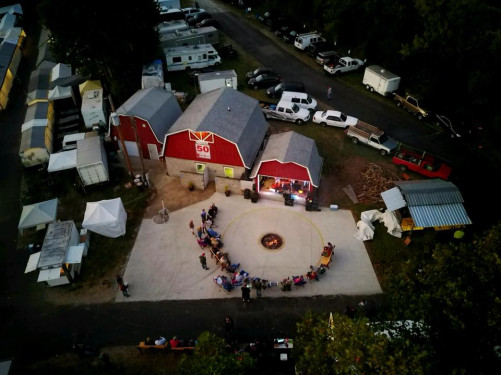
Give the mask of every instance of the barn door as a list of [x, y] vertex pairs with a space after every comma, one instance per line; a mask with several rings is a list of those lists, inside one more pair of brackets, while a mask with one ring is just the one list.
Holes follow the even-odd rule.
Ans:
[[205, 189], [209, 183], [209, 172], [208, 168], [205, 168], [203, 172], [203, 181], [202, 179], [203, 188]]
[[157, 145], [153, 144], [147, 144], [148, 148], [149, 155], [151, 160], [159, 160], [159, 156], [158, 152]]

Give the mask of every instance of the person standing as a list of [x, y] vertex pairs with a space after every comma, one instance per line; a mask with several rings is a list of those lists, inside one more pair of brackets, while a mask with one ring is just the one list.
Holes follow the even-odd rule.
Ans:
[[207, 214], [205, 210], [206, 209], [202, 209], [201, 214], [202, 223], [204, 224], [207, 218]]
[[261, 294], [262, 286], [261, 279], [257, 278], [254, 278], [252, 281], [252, 285], [253, 287], [256, 291], [256, 296], [257, 298], [261, 298]]
[[327, 92], [327, 96], [328, 100], [332, 100], [333, 94], [332, 87], [330, 86], [328, 86]]
[[202, 253], [199, 257], [199, 259], [203, 269], [206, 270], [210, 269], [207, 266], [207, 262], [206, 258], [205, 253]]
[[126, 282], [122, 282], [124, 283], [119, 284], [119, 288], [122, 292], [125, 297], [130, 297], [130, 294], [128, 292], [128, 286]]
[[194, 228], [194, 224], [192, 219], [189, 223], [189, 227], [191, 230], [193, 235], [195, 236]]
[[242, 299], [244, 303], [250, 301], [250, 288], [246, 285], [248, 284], [244, 284], [241, 288], [242, 295]]

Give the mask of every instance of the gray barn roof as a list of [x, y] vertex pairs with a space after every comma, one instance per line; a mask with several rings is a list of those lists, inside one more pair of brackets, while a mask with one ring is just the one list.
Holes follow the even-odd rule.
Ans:
[[463, 204], [464, 200], [458, 188], [452, 182], [439, 179], [433, 179], [429, 180], [403, 181], [395, 182], [405, 199], [414, 222], [417, 227], [428, 227], [458, 225], [466, 225], [472, 223], [465, 210]]
[[170, 129], [168, 135], [188, 130], [211, 132], [227, 140], [236, 144], [246, 168], [251, 168], [268, 128], [268, 124], [265, 119], [261, 108], [257, 100], [228, 87], [223, 87], [197, 96], [187, 109], [178, 119]]
[[45, 148], [45, 133], [46, 127], [40, 126], [34, 126], [22, 132], [21, 137], [19, 152], [22, 153], [27, 150], [31, 148]]
[[47, 119], [50, 103], [48, 102], [36, 102], [28, 107], [25, 115], [25, 119], [24, 121], [25, 123], [31, 120], [40, 119]]
[[49, 88], [49, 84], [50, 70], [48, 69], [37, 69], [31, 72], [28, 88], [28, 94], [38, 90], [45, 92], [45, 99], [47, 96], [47, 92]]
[[176, 98], [172, 93], [158, 87], [151, 87], [145, 89], [139, 90], [132, 96], [121, 106], [117, 109], [117, 113], [123, 115], [131, 115], [146, 120], [150, 125], [157, 139], [161, 142], [168, 131], [178, 118], [182, 115], [182, 111]]
[[263, 152], [259, 159], [256, 163], [250, 177], [253, 178], [258, 174], [260, 166], [263, 162], [276, 160], [283, 163], [294, 163], [307, 168], [312, 184], [318, 188], [323, 161], [319, 154], [314, 140], [293, 131], [286, 132], [271, 135]]
[[15, 51], [16, 45], [8, 42], [4, 42], [0, 44], [0, 84], [2, 84], [4, 80]]

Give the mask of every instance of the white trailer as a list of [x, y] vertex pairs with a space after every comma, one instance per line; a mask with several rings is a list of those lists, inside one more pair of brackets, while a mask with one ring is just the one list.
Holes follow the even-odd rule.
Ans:
[[237, 73], [233, 70], [225, 70], [227, 71], [222, 71], [203, 73], [198, 74], [198, 82], [201, 94], [223, 87], [231, 87], [237, 91]]
[[159, 24], [158, 23], [157, 29], [159, 33], [159, 34], [163, 34], [175, 32], [176, 30], [181, 31], [190, 29], [190, 27], [188, 23], [184, 20], [174, 20], [172, 21], [165, 21]]
[[86, 186], [103, 182], [109, 181], [108, 163], [104, 145], [100, 137], [91, 137], [83, 139], [77, 141], [77, 170], [84, 186]]
[[107, 122], [106, 117], [106, 108], [103, 96], [103, 89], [95, 89], [93, 90], [85, 91], [82, 98], [81, 112], [83, 117], [86, 128], [90, 129], [96, 126], [100, 125], [104, 126]]
[[401, 78], [396, 75], [377, 65], [373, 65], [366, 67], [362, 82], [366, 89], [371, 91], [371, 93], [375, 91], [384, 96], [387, 96], [398, 90]]
[[209, 66], [217, 66], [221, 64], [221, 59], [214, 47], [209, 44], [202, 44], [198, 45], [170, 48], [165, 48], [164, 51], [166, 58], [167, 71], [175, 71], [205, 68]]

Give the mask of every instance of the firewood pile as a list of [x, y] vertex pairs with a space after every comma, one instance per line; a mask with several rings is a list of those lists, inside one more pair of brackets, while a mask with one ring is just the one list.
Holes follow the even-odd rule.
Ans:
[[361, 182], [353, 186], [353, 189], [359, 202], [364, 203], [371, 203], [382, 202], [381, 193], [394, 187], [394, 182], [402, 179], [397, 175], [388, 171], [384, 171], [380, 166], [370, 163], [368, 167], [361, 175]]

